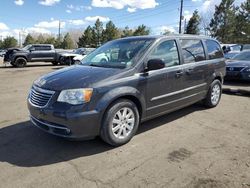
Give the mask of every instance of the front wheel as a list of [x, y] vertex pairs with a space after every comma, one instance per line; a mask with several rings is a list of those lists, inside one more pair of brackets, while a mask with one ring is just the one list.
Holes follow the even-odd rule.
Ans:
[[109, 144], [113, 146], [119, 146], [129, 142], [136, 132], [140, 121], [140, 118], [138, 110], [136, 106], [132, 101], [124, 99], [123, 99], [114, 103], [106, 112], [104, 116], [104, 120], [101, 129], [100, 135], [103, 140]]
[[27, 62], [27, 60], [26, 59], [22, 57], [18, 57], [18, 59], [17, 57], [14, 63], [15, 67], [20, 67], [18, 68], [26, 66]]
[[204, 100], [205, 107], [206, 106], [210, 108], [215, 107], [219, 104], [221, 98], [222, 90], [222, 85], [220, 81], [218, 80], [214, 80], [210, 86], [209, 90], [205, 99]]

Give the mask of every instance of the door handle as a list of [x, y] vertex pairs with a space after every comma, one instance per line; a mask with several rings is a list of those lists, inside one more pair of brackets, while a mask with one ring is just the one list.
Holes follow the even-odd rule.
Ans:
[[182, 71], [177, 71], [175, 74], [177, 78], [181, 77], [183, 75], [183, 71], [181, 70]]
[[188, 75], [193, 74], [191, 73], [195, 70], [192, 68], [190, 68], [186, 70], [186, 72]]

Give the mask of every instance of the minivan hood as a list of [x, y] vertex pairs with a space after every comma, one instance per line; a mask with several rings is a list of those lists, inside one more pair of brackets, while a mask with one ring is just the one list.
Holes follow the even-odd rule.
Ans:
[[110, 68], [96, 67], [79, 65], [75, 65], [65, 68], [61, 69], [45, 75], [41, 77], [34, 82], [34, 86], [35, 85], [42, 88], [55, 91], [59, 91], [67, 89], [86, 88], [90, 88], [94, 87], [94, 85], [99, 83], [103, 81], [103, 80], [107, 81], [108, 78], [112, 79], [111, 77], [125, 71], [122, 69], [114, 69]]

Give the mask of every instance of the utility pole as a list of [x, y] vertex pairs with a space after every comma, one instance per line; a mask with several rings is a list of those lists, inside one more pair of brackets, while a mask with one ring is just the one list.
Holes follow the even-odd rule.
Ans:
[[181, 34], [182, 30], [182, 26], [183, 12], [183, 0], [181, 0], [180, 14], [179, 27], [179, 34]]
[[59, 41], [61, 41], [61, 21], [59, 19], [59, 28], [58, 33]]

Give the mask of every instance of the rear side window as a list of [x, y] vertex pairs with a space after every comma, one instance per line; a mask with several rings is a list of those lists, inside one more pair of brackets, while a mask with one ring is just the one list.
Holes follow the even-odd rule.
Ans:
[[205, 60], [205, 54], [203, 46], [201, 40], [187, 39], [181, 39], [180, 42], [181, 42], [182, 50], [184, 61], [185, 64], [190, 63], [196, 62], [200, 61]]
[[223, 53], [221, 49], [219, 44], [215, 41], [211, 40], [206, 40], [205, 42], [208, 52], [209, 59], [223, 58], [221, 57], [223, 57]]
[[176, 42], [173, 40], [169, 40], [167, 41], [161, 42], [151, 53], [149, 56], [149, 59], [160, 59], [165, 62], [165, 67], [169, 67], [179, 65], [179, 57]]

